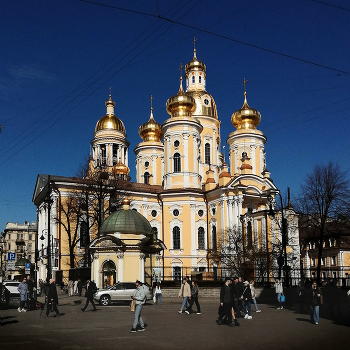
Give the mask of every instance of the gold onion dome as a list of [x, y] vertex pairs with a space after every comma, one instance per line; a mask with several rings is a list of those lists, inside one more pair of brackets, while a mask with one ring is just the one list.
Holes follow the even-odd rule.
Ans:
[[232, 124], [237, 130], [242, 129], [256, 129], [256, 128], [259, 124], [261, 119], [261, 115], [260, 112], [255, 109], [249, 107], [248, 103], [247, 102], [247, 94], [248, 93], [244, 92], [245, 100], [244, 98], [244, 103], [241, 109], [238, 110], [232, 114], [231, 121]]
[[121, 162], [121, 160], [119, 160], [119, 162], [115, 165], [114, 165], [113, 169], [113, 173], [116, 175], [128, 175], [130, 171], [128, 167]]
[[154, 120], [153, 113], [153, 107], [151, 107], [151, 111], [150, 118], [148, 122], [143, 124], [139, 127], [139, 134], [141, 138], [142, 138], [144, 142], [148, 141], [155, 142], [160, 142], [163, 136], [163, 134], [161, 130], [161, 125]]
[[196, 108], [196, 103], [194, 98], [184, 92], [182, 85], [182, 76], [180, 79], [180, 85], [179, 92], [175, 95], [169, 98], [166, 103], [166, 107], [168, 114], [172, 116], [173, 117], [184, 117], [182, 116], [190, 117], [195, 110]]
[[126, 133], [125, 127], [123, 123], [119, 118], [114, 115], [114, 110], [115, 102], [111, 99], [111, 95], [109, 95], [109, 100], [106, 101], [105, 104], [107, 108], [107, 112], [106, 115], [101, 118], [97, 123], [95, 128], [95, 132], [102, 130], [108, 129], [115, 130], [125, 133]]
[[[185, 73], [187, 78], [189, 72], [192, 70], [200, 70], [204, 71], [204, 73], [206, 72], [206, 68], [205, 64], [197, 59], [196, 54], [196, 49], [194, 45], [194, 55], [193, 60], [186, 64], [185, 67]], [[194, 44], [195, 46], [196, 39], [194, 39]]]

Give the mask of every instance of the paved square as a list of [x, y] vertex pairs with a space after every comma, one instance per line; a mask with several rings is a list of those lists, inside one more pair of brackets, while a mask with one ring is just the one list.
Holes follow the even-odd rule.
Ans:
[[180, 315], [178, 311], [181, 304], [177, 299], [165, 299], [163, 305], [145, 305], [142, 314], [147, 327], [145, 332], [130, 333], [133, 317], [128, 306], [122, 305], [103, 307], [98, 306], [98, 312], [91, 312], [89, 307], [84, 314], [81, 310], [82, 305], [74, 305], [73, 301], [78, 298], [71, 298], [62, 298], [59, 309], [63, 316], [59, 318], [52, 317], [44, 318], [40, 317], [40, 311], [29, 311], [25, 313], [18, 313], [16, 309], [0, 310], [4, 325], [0, 329], [0, 350], [45, 349], [51, 350], [58, 349], [191, 349], [294, 349], [298, 348], [309, 349], [334, 349], [338, 346], [345, 347], [349, 345], [350, 330], [349, 325], [339, 325], [330, 320], [321, 318], [318, 326], [309, 323], [307, 315], [298, 313], [292, 310], [277, 310], [270, 305], [260, 304], [261, 313], [252, 312], [253, 320], [240, 319], [241, 327], [217, 326], [215, 322], [217, 315], [218, 303], [212, 299], [200, 300], [202, 310], [202, 314]]

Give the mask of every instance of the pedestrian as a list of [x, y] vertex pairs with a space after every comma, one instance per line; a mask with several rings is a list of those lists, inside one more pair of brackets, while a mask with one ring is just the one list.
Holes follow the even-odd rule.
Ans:
[[200, 305], [198, 301], [198, 295], [199, 291], [198, 284], [194, 281], [191, 282], [192, 286], [191, 293], [191, 297], [188, 308], [186, 309], [185, 313], [188, 314], [192, 313], [193, 312], [192, 307], [194, 303], [196, 304], [197, 312], [198, 315], [201, 314], [201, 310]]
[[278, 305], [277, 309], [283, 309], [282, 303], [281, 301], [281, 297], [283, 294], [283, 290], [282, 281], [281, 283], [277, 277], [275, 280], [275, 286], [274, 284], [275, 289], [275, 293], [277, 294]]
[[244, 318], [247, 319], [252, 319], [251, 312], [251, 304], [252, 298], [250, 286], [248, 281], [245, 281], [244, 284], [243, 296], [244, 310], [245, 314]]
[[310, 293], [310, 301], [311, 311], [310, 316], [311, 322], [315, 324], [316, 325], [318, 325], [319, 321], [319, 307], [321, 303], [321, 291], [319, 287], [317, 287], [317, 284], [315, 280], [312, 284], [312, 287]]
[[157, 282], [156, 286], [154, 295], [155, 295], [156, 300], [155, 304], [158, 304], [158, 300], [160, 301], [160, 305], [162, 305], [162, 290], [159, 282], [158, 284]]
[[68, 295], [71, 296], [73, 295], [73, 281], [70, 279], [69, 278], [68, 285]]
[[85, 291], [86, 302], [85, 307], [81, 309], [84, 312], [90, 301], [93, 307], [93, 311], [97, 311], [93, 298], [94, 294], [97, 292], [97, 288], [95, 283], [88, 278], [87, 277], [86, 284], [86, 293]]
[[55, 311], [56, 315], [54, 316], [59, 317], [60, 317], [59, 311], [57, 307], [58, 303], [57, 287], [56, 286], [55, 281], [54, 279], [50, 279], [49, 282], [49, 284], [46, 290], [47, 290], [47, 306], [46, 315], [43, 317], [48, 317], [49, 313], [51, 310]]
[[185, 306], [188, 307], [189, 305], [188, 299], [189, 301], [191, 298], [191, 290], [189, 284], [187, 283], [187, 279], [185, 276], [182, 280], [182, 284], [180, 290], [178, 294], [178, 298], [181, 297], [183, 298], [182, 305], [180, 311], [178, 311], [181, 315]]
[[30, 275], [28, 275], [27, 278], [27, 283], [26, 281], [28, 288], [28, 300], [32, 300], [31, 299], [33, 296], [34, 284], [33, 279], [32, 281]]
[[[141, 316], [141, 312], [144, 304], [146, 300], [146, 297], [144, 289], [141, 285], [141, 282], [137, 280], [135, 283], [136, 285], [136, 289], [132, 297], [133, 300], [135, 300], [135, 309], [134, 320], [133, 325], [130, 331], [131, 332], [133, 333], [137, 331], [143, 331], [145, 330], [145, 326], [143, 320]], [[136, 327], [139, 325], [139, 328]]]
[[74, 295], [77, 295], [78, 293], [78, 280], [75, 280], [73, 284], [73, 291]]
[[18, 287], [19, 288], [17, 288], [20, 294], [20, 304], [18, 309], [18, 312], [26, 312], [26, 309], [24, 308], [26, 301], [27, 303], [28, 295], [28, 286], [26, 282], [26, 277], [24, 277]]
[[[219, 315], [219, 319], [215, 322], [219, 325], [226, 324], [231, 327], [235, 326], [232, 322], [232, 290], [230, 286], [232, 282], [230, 277], [225, 278], [225, 282], [222, 286], [220, 292], [220, 306], [222, 307], [222, 311]], [[225, 321], [223, 320], [225, 317]]]
[[82, 286], [83, 288], [81, 280], [79, 277], [77, 284], [77, 293], [80, 298], [82, 294]]
[[233, 283], [231, 286], [234, 297], [232, 301], [234, 310], [237, 318], [243, 317], [245, 317], [241, 315], [241, 301], [240, 299], [242, 298], [243, 288], [241, 291], [241, 287], [239, 283], [239, 279], [238, 276], [234, 276], [233, 279]]
[[299, 311], [300, 313], [304, 313], [304, 307], [305, 299], [306, 289], [304, 281], [304, 278], [301, 278], [303, 279], [299, 282], [297, 292], [298, 290], [299, 306]]
[[237, 287], [238, 297], [238, 304], [240, 314], [242, 311], [245, 315], [244, 309], [244, 305], [243, 296], [244, 285], [241, 277], [238, 277], [238, 281], [236, 287]]
[[255, 291], [254, 280], [251, 280], [250, 287], [252, 300], [254, 304], [255, 308], [255, 312], [260, 313], [261, 311], [258, 307], [256, 300], [256, 293]]

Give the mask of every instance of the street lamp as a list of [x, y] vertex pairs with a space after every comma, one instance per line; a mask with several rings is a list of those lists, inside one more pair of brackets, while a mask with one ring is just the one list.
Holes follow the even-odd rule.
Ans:
[[[281, 208], [282, 228], [282, 249], [280, 254], [277, 260], [278, 260], [279, 268], [279, 279], [281, 276], [281, 268], [284, 263], [285, 277], [285, 281], [286, 287], [290, 287], [289, 280], [289, 268], [287, 258], [287, 229], [286, 220], [284, 216], [283, 203], [282, 197], [280, 193], [278, 192], [274, 194], [280, 197]], [[269, 206], [269, 210], [268, 214], [271, 218], [275, 218], [276, 211], [273, 210], [272, 205], [274, 198], [270, 193], [268, 196], [268, 200], [270, 204]]]

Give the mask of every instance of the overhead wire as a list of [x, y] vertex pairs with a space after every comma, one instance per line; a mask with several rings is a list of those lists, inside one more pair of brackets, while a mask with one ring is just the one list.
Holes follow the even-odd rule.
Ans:
[[[9, 157], [4, 160], [0, 165], [4, 164], [6, 162], [17, 154], [30, 144], [32, 143], [41, 136], [48, 130], [55, 125], [67, 115], [70, 113], [85, 101], [89, 97], [106, 83], [106, 80], [101, 84], [94, 90], [86, 96], [86, 97], [70, 110], [45, 129], [38, 135], [34, 139], [27, 143], [21, 148]], [[137, 57], [153, 43], [159, 36], [155, 39], [148, 45], [137, 54], [123, 66], [112, 74], [112, 75], [107, 78], [107, 82], [112, 78], [119, 72], [126, 67], [129, 63], [131, 61]], [[2, 155], [0, 155], [0, 158], [7, 154], [10, 151], [20, 143], [16, 145]], [[71, 100], [70, 102], [59, 110], [55, 115], [62, 111], [66, 106], [72, 102]], [[192, 7], [193, 9], [202, 0], [198, 0]], [[93, 81], [96, 82], [106, 75], [104, 74], [100, 78]], [[155, 32], [153, 32], [145, 39], [147, 39]], [[180, 17], [181, 18], [187, 14], [187, 12]], [[160, 36], [164, 34], [170, 27], [165, 31]], [[110, 71], [116, 64], [109, 69]], [[85, 88], [84, 92], [87, 90]], [[92, 85], [90, 84], [89, 88]]]

